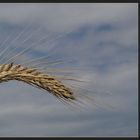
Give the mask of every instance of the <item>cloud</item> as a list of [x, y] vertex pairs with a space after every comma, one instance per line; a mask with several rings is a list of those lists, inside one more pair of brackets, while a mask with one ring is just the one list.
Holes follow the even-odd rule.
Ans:
[[[88, 92], [95, 100], [87, 106], [86, 110], [79, 111], [73, 108], [67, 107], [45, 91], [35, 88], [20, 82], [15, 82], [1, 83], [0, 88], [0, 136], [137, 136], [138, 132], [138, 110], [137, 112], [138, 104], [138, 66], [137, 62], [138, 54], [138, 4], [120, 3], [115, 4], [111, 3], [101, 4], [96, 3], [90, 4], [58, 4], [0, 4], [0, 26], [1, 30], [0, 37], [1, 42], [3, 42], [9, 34], [11, 35], [8, 41], [1, 48], [2, 52], [9, 44], [9, 50], [5, 53], [6, 59], [10, 58], [16, 54], [17, 52], [34, 44], [30, 52], [16, 58], [17, 61], [28, 62], [31, 58], [35, 58], [49, 54], [48, 50], [52, 51], [52, 56], [48, 60], [54, 60], [58, 58], [62, 58], [67, 62], [56, 66], [49, 65], [50, 68], [66, 68], [77, 69], [71, 74], [78, 77], [82, 80], [91, 81], [86, 84], [78, 84], [69, 81], [67, 84], [71, 84], [84, 93], [88, 88], [92, 93]], [[12, 43], [10, 43], [15, 37], [25, 29], [26, 29], [23, 35]], [[43, 38], [48, 35], [50, 36], [43, 41], [39, 42], [38, 41]], [[37, 31], [40, 25], [42, 27], [40, 31]], [[28, 41], [27, 38], [32, 34], [33, 35]], [[52, 43], [46, 42], [51, 40], [53, 38]], [[107, 90], [112, 94], [106, 94]], [[57, 35], [61, 38], [55, 39]], [[74, 61], [68, 63], [69, 59]], [[29, 22], [33, 22], [30, 26]], [[20, 42], [25, 41], [23, 44]], [[95, 106], [96, 102], [98, 106]], [[70, 30], [71, 32], [67, 34]]]
[[[119, 25], [120, 25], [120, 21], [125, 24], [126, 17], [128, 21], [127, 25], [128, 25], [134, 22], [133, 21], [129, 19], [134, 18], [135, 20], [137, 13], [136, 8], [138, 8], [138, 5], [134, 3], [133, 4], [128, 3], [116, 4], [115, 5], [111, 3], [107, 4], [100, 4], [96, 3], [90, 4], [72, 4], [74, 3], [68, 4], [59, 4], [55, 3], [43, 4], [39, 3], [41, 4], [1, 4], [0, 7], [0, 14], [1, 12], [0, 18], [4, 21], [8, 21], [14, 23], [23, 23], [23, 22], [35, 20], [38, 24], [44, 24], [44, 26], [48, 26], [48, 28], [54, 31], [61, 31], [69, 29], [71, 30], [74, 29], [81, 27], [81, 26], [90, 24], [95, 25], [107, 23], [113, 23]], [[41, 23], [39, 22], [42, 21]]]

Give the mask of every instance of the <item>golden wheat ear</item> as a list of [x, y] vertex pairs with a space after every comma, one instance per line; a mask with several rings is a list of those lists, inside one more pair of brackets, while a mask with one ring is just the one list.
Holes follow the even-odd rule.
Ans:
[[15, 80], [22, 81], [26, 83], [37, 87], [45, 90], [51, 93], [57, 97], [63, 98], [66, 99], [70, 99], [74, 100], [74, 93], [67, 87], [61, 83], [61, 81], [56, 80], [56, 78], [48, 74], [44, 74], [44, 73], [38, 71], [38, 70], [26, 67], [24, 67], [20, 65], [16, 65], [13, 63], [8, 64], [0, 65], [0, 82], [5, 82], [11, 80]]

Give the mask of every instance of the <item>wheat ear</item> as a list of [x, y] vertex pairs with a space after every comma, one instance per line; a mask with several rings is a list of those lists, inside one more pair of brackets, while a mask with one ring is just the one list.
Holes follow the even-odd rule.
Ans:
[[0, 83], [3, 82], [7, 82], [11, 80], [15, 80], [22, 81], [28, 84], [35, 86], [39, 88], [44, 89], [50, 93], [51, 93], [57, 97], [63, 98], [66, 99], [75, 99], [72, 91], [67, 87], [61, 83], [61, 81], [56, 80], [56, 78], [48, 74], [45, 74], [35, 69], [27, 67], [24, 67], [20, 65], [15, 65], [17, 64], [9, 63], [11, 64], [6, 64], [0, 65]]

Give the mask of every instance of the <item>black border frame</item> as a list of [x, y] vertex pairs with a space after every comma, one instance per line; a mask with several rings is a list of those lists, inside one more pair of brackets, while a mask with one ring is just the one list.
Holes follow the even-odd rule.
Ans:
[[[140, 104], [139, 99], [140, 99], [139, 92], [139, 64], [140, 66], [139, 57], [140, 59], [139, 52], [139, 24], [140, 24], [139, 17], [140, 16], [139, 11], [140, 13], [139, 7], [140, 5], [138, 0], [105, 0], [107, 1], [103, 0], [91, 0], [93, 1], [89, 0], [11, 0], [13, 1], [7, 0], [0, 0], [0, 3], [138, 3], [138, 118], [139, 118], [140, 114], [140, 107], [139, 109]], [[28, 138], [33, 139], [31, 138], [40, 139], [45, 138], [49, 139], [53, 139], [57, 138], [65, 140], [63, 139], [72, 139], [70, 138], [75, 139], [121, 139], [119, 138], [128, 139], [139, 139], [140, 137], [140, 123], [139, 119], [138, 120], [138, 137], [0, 137], [0, 139], [9, 138], [18, 139], [16, 138], [26, 139]]]

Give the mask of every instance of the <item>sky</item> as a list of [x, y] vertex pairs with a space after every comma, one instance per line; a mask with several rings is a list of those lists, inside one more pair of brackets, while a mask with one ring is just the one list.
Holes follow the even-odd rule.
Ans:
[[[46, 56], [49, 56], [46, 61], [55, 61], [59, 59], [63, 60], [63, 64], [47, 65], [46, 71], [50, 68], [55, 69], [69, 69], [73, 76], [77, 77], [82, 80], [87, 81], [86, 83], [76, 83], [73, 81], [63, 81], [65, 84], [72, 85], [77, 92], [77, 97], [85, 101], [85, 98], [79, 95], [86, 94], [93, 98], [89, 101], [85, 102], [85, 107], [82, 103], [83, 108], [74, 106], [65, 105], [57, 100], [47, 92], [36, 88], [21, 82], [15, 81], [6, 82], [0, 84], [0, 136], [18, 136], [22, 137], [26, 136], [43, 137], [61, 137], [65, 136], [70, 137], [75, 137], [79, 136], [84, 137], [125, 137], [129, 136], [138, 137], [138, 3], [91, 3], [76, 4], [71, 3], [67, 4], [61, 3], [29, 3], [17, 4], [19, 3], [8, 4], [0, 3], [0, 64], [2, 64], [12, 58], [10, 61], [14, 61], [18, 63], [26, 63], [31, 60]], [[29, 48], [28, 52], [16, 57], [14, 56], [22, 51]], [[46, 58], [38, 62], [38, 68], [41, 68]]]

